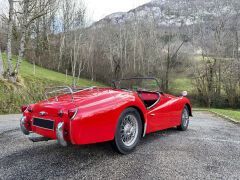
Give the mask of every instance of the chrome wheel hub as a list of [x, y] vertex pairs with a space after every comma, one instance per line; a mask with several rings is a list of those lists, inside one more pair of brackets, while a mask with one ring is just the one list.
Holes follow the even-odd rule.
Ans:
[[124, 145], [129, 146], [133, 145], [137, 138], [138, 134], [138, 123], [136, 117], [133, 115], [128, 115], [122, 120], [121, 124], [121, 128], [120, 132], [121, 136], [121, 139]]

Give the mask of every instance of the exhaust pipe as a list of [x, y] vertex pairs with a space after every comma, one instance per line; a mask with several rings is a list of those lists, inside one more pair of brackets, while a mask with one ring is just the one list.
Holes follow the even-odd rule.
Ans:
[[52, 140], [49, 138], [40, 136], [38, 137], [29, 137], [29, 141], [30, 140], [33, 142], [38, 142]]

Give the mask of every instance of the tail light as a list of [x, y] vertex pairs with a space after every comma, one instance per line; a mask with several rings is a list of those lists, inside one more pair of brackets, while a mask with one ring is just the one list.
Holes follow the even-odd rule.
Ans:
[[27, 109], [28, 111], [29, 112], [33, 112], [33, 108], [30, 106], [29, 105]]
[[29, 112], [33, 112], [33, 109], [30, 105], [26, 106], [28, 105], [23, 105], [21, 108], [22, 113], [26, 111], [27, 110]]
[[21, 108], [21, 112], [23, 113], [28, 107], [27, 105], [23, 105]]
[[78, 109], [71, 109], [69, 110], [68, 111], [68, 115], [69, 119], [72, 119], [70, 120], [74, 119], [78, 111]]
[[64, 113], [63, 110], [60, 110], [58, 113], [59, 118], [60, 117], [63, 117]]

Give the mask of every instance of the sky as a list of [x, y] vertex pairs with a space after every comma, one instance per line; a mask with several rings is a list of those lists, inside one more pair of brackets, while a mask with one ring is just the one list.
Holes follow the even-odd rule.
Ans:
[[[150, 2], [150, 0], [83, 0], [87, 8], [87, 13], [89, 17], [92, 21], [97, 21], [105, 17], [106, 16], [115, 12], [125, 12], [137, 7], [148, 2]], [[8, 4], [8, 0], [0, 0], [0, 13], [5, 12], [6, 12], [7, 4]]]
[[85, 4], [86, 5], [88, 14], [93, 21], [97, 21], [103, 18], [107, 15], [111, 14], [115, 12], [125, 12], [137, 7], [148, 2], [150, 2], [150, 0], [84, 0]]

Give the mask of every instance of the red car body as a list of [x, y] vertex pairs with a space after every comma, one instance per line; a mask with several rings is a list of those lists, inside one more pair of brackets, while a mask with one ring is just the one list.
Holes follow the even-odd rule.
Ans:
[[[150, 92], [144, 92], [129, 91], [113, 88], [90, 88], [72, 94], [74, 99], [72, 102], [70, 94], [58, 96], [57, 100], [54, 98], [50, 98], [23, 108], [23, 115], [22, 126], [25, 130], [26, 134], [33, 132], [49, 139], [57, 139], [57, 126], [60, 122], [64, 123], [62, 131], [64, 140], [73, 144], [81, 145], [109, 141], [113, 140], [115, 135], [119, 118], [122, 112], [127, 108], [132, 107], [136, 109], [141, 116], [142, 126], [142, 136], [149, 133], [177, 126], [181, 124], [181, 117], [183, 108], [187, 106], [190, 116], [191, 114], [191, 107], [189, 99], [183, 96], [177, 97], [167, 94], [159, 93], [159, 98], [156, 93]], [[33, 125], [34, 118], [38, 118], [44, 120], [52, 121], [53, 127], [49, 129], [41, 126], [41, 123], [37, 125]], [[156, 100], [153, 106], [147, 108], [143, 101], [147, 101]]]

